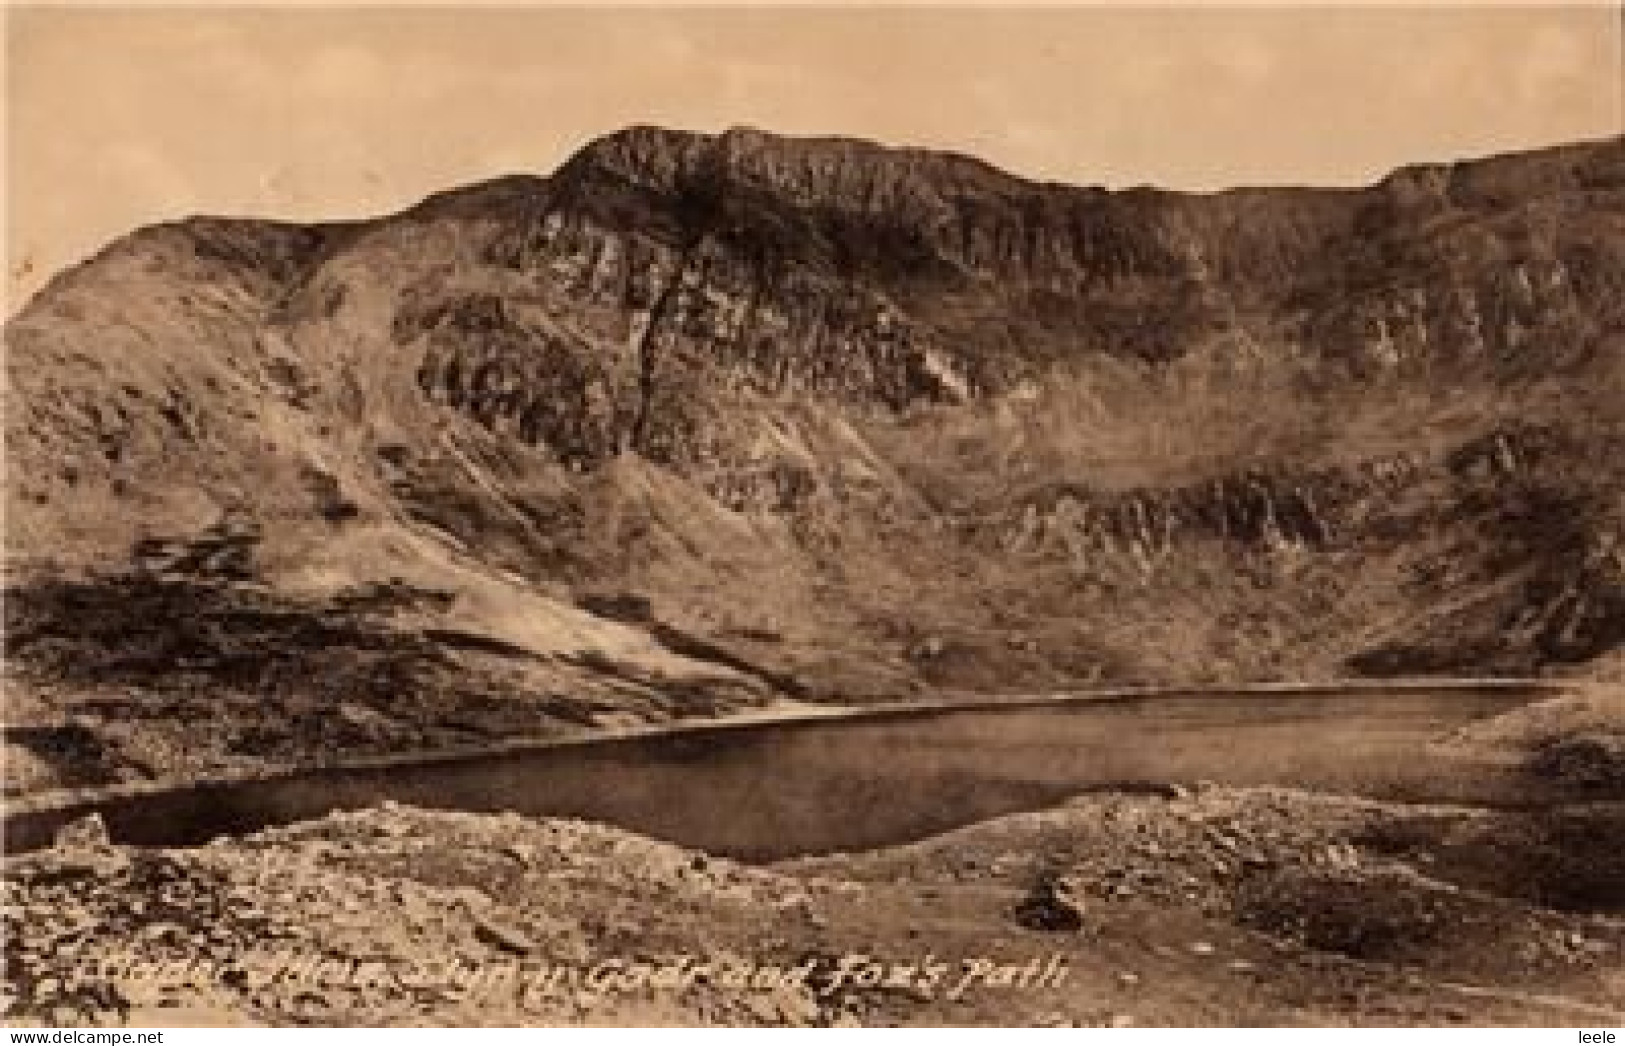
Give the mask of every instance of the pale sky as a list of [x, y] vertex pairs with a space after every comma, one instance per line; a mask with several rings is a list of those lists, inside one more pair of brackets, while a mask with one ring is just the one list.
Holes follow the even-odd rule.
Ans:
[[1404, 162], [1445, 160], [1620, 133], [1622, 122], [1621, 18], [1618, 8], [1332, 7], [1301, 5], [1225, 9], [676, 8], [568, 9], [9, 9], [5, 39], [7, 313], [51, 273], [138, 225], [199, 212], [305, 219], [388, 213], [439, 189], [515, 171], [548, 172], [590, 137], [636, 122], [715, 131], [740, 123], [787, 133], [837, 133], [970, 152], [1022, 175], [1077, 183], [1207, 189], [1243, 184], [1361, 184]]

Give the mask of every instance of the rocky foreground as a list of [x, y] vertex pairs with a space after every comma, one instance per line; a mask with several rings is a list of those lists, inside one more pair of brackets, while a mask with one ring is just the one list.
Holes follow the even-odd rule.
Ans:
[[109, 844], [94, 821], [71, 827], [53, 850], [10, 859], [3, 884], [9, 1021], [52, 1024], [715, 1024], [719, 1025], [1028, 1024], [1096, 1026], [1246, 1024], [1566, 1025], [1625, 1022], [1625, 803], [1605, 800], [1539, 816], [1438, 806], [1402, 807], [1287, 790], [1198, 787], [1154, 795], [1092, 794], [1048, 811], [1007, 817], [899, 848], [753, 868], [595, 824], [379, 807], [184, 850], [137, 850]]

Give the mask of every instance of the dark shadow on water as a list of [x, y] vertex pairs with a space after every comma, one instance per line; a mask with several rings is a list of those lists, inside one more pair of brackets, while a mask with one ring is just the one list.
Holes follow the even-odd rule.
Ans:
[[187, 845], [387, 800], [433, 808], [585, 818], [743, 860], [763, 861], [804, 854], [862, 850], [909, 841], [1002, 814], [1046, 806], [1080, 793], [1103, 788], [1151, 789], [1172, 781], [1294, 785], [1390, 799], [1507, 804], [1542, 801], [1525, 783], [1442, 763], [1422, 747], [1428, 739], [1528, 700], [1526, 692], [1421, 692], [1153, 697], [1037, 707], [961, 710], [717, 728], [377, 767], [315, 769], [257, 781], [208, 783], [54, 811], [14, 814], [6, 822], [8, 848], [14, 852], [45, 845], [58, 825], [91, 809], [100, 810], [115, 840], [140, 845]]

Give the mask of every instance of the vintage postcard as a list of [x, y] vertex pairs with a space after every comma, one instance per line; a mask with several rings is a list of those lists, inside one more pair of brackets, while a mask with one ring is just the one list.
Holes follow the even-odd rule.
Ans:
[[1611, 6], [216, 7], [9, 6], [5, 12], [4, 1019], [10, 1027], [814, 1027], [1625, 1026], [1625, 190], [1620, 9]]

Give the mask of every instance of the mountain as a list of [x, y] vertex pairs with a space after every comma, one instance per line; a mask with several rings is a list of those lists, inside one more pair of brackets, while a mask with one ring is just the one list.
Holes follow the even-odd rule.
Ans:
[[[388, 218], [313, 226], [203, 217], [137, 230], [51, 282], [6, 326], [7, 538], [14, 660], [72, 688], [130, 674], [118, 649], [131, 612], [159, 633], [141, 685], [167, 686], [176, 645], [243, 627], [282, 662], [298, 644], [260, 622], [338, 614], [399, 639], [461, 680], [482, 665], [481, 709], [542, 674], [559, 694], [618, 680], [578, 720], [692, 712], [669, 695], [697, 680], [730, 688], [704, 710], [777, 699], [880, 700], [927, 690], [1005, 690], [1103, 683], [1577, 671], [1625, 643], [1625, 137], [1470, 162], [1406, 167], [1366, 189], [1244, 189], [1205, 195], [1031, 183], [967, 157], [837, 138], [787, 138], [741, 128], [711, 135], [638, 127], [594, 140], [549, 177], [515, 176], [445, 192]], [[271, 674], [257, 661], [230, 685], [252, 696], [314, 671], [304, 661]], [[228, 601], [227, 617], [171, 635], [179, 584], [186, 607]], [[400, 719], [383, 684], [357, 721]], [[210, 648], [200, 678], [219, 685], [224, 652]], [[45, 706], [70, 700], [42, 681]]]

